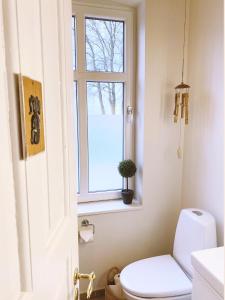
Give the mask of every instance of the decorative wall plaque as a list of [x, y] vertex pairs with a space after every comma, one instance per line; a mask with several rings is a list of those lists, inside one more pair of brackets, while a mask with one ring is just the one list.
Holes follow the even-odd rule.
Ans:
[[24, 157], [32, 156], [45, 150], [44, 133], [43, 103], [42, 94], [42, 86], [40, 82], [34, 80], [24, 76], [20, 76], [21, 98], [21, 112], [22, 126]]

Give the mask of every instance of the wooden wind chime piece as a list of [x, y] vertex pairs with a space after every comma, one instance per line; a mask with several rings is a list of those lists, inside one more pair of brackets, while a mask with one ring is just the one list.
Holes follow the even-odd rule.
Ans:
[[180, 97], [180, 93], [176, 93], [175, 96], [175, 101], [174, 116], [174, 121], [176, 124], [178, 120], [179, 110]]
[[182, 83], [175, 88], [176, 91], [175, 96], [175, 106], [173, 116], [174, 114], [174, 123], [177, 123], [179, 116], [179, 107], [181, 107], [180, 114], [181, 119], [185, 118], [185, 124], [188, 125], [189, 117], [189, 108], [188, 110], [189, 102], [189, 90], [190, 86], [182, 82]]
[[185, 124], [188, 125], [188, 121], [189, 115], [188, 117], [189, 112], [188, 110], [189, 94], [187, 93], [183, 93], [182, 96], [182, 102], [183, 114], [181, 114], [181, 118], [184, 118], [185, 116]]

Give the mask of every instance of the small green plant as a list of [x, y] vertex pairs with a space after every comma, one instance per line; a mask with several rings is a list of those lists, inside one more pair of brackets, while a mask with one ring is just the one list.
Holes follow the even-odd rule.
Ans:
[[118, 170], [121, 176], [125, 178], [126, 178], [126, 189], [128, 192], [128, 178], [129, 178], [135, 175], [137, 169], [135, 164], [132, 160], [128, 159], [130, 160], [125, 160], [121, 161], [118, 167]]

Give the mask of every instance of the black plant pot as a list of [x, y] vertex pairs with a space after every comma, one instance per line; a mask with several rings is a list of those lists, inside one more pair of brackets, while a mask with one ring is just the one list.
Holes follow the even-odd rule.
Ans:
[[124, 204], [131, 204], [134, 196], [134, 191], [129, 189], [127, 190], [128, 189], [123, 189], [121, 192], [122, 197]]

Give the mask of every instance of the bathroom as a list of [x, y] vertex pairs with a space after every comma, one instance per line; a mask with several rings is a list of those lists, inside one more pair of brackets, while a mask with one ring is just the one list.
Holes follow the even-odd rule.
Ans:
[[[0, 265], [5, 278], [0, 280], [0, 289], [4, 299], [53, 299], [73, 299], [74, 291], [72, 276], [77, 266], [82, 274], [95, 273], [93, 298], [103, 298], [109, 270], [113, 267], [122, 268], [141, 259], [168, 254], [172, 254], [174, 238], [180, 212], [183, 208], [193, 208], [206, 211], [215, 217], [218, 247], [223, 246], [224, 240], [224, 17], [222, 0], [120, 0], [114, 1], [98, 0], [72, 1], [72, 6], [67, 1], [43, 0], [1, 0], [0, 62], [5, 68], [0, 74], [1, 89], [0, 94], [4, 100], [0, 124], [3, 129], [3, 147], [0, 151], [3, 163], [0, 168], [1, 198], [8, 200], [1, 203], [1, 210], [8, 213], [2, 216], [1, 239]], [[75, 180], [76, 167], [80, 162], [75, 126], [74, 93], [71, 82], [84, 79], [82, 71], [71, 75], [71, 66], [75, 63], [80, 68], [80, 61], [74, 62], [75, 50], [71, 51], [71, 16], [76, 14], [77, 6], [83, 12], [86, 6], [94, 11], [105, 10], [107, 18], [120, 15], [132, 16], [132, 25], [126, 40], [129, 44], [129, 79], [132, 116], [129, 124], [132, 134], [126, 158], [131, 158], [136, 162], [137, 171], [130, 183], [136, 193], [132, 205], [125, 205], [115, 197], [86, 199], [77, 194], [79, 182]], [[44, 104], [45, 150], [24, 160], [21, 154], [21, 130], [20, 111], [18, 107], [19, 89], [15, 74], [22, 74], [42, 83]], [[186, 125], [183, 119], [174, 124], [175, 87], [182, 81], [182, 69], [184, 57], [184, 82], [190, 85], [189, 96], [189, 119]], [[79, 235], [83, 220], [88, 220], [94, 239], [85, 243], [80, 240]], [[88, 284], [85, 280], [80, 282], [81, 300], [85, 295]], [[82, 119], [81, 131], [87, 126]], [[78, 41], [78, 57], [82, 57]], [[78, 36], [84, 31], [78, 26]], [[78, 93], [85, 93], [80, 85]]]
[[[134, 210], [104, 213], [98, 212], [83, 213], [82, 207], [77, 209], [80, 210], [79, 225], [83, 219], [88, 219], [95, 227], [94, 241], [86, 244], [79, 243], [80, 267], [83, 272], [88, 273], [94, 270], [96, 274], [95, 289], [102, 290], [106, 284], [107, 272], [114, 266], [121, 268], [132, 262], [142, 258], [171, 253], [178, 216], [181, 208], [192, 207], [198, 207], [210, 212], [215, 216], [217, 222], [218, 244], [223, 245], [224, 210], [223, 189], [223, 136], [224, 132], [223, 109], [223, 5], [222, 1], [189, 1], [189, 10], [186, 58], [186, 78], [191, 87], [190, 95], [190, 123], [183, 128], [182, 143], [183, 158], [179, 159], [177, 154], [180, 126], [173, 123], [172, 118], [174, 99], [174, 88], [180, 80], [183, 36], [184, 8], [185, 1], [150, 1], [146, 3], [139, 1], [137, 8], [137, 55], [136, 139], [135, 143], [137, 170], [135, 191], [142, 204]], [[81, 282], [82, 292], [86, 291], [86, 283]]]

